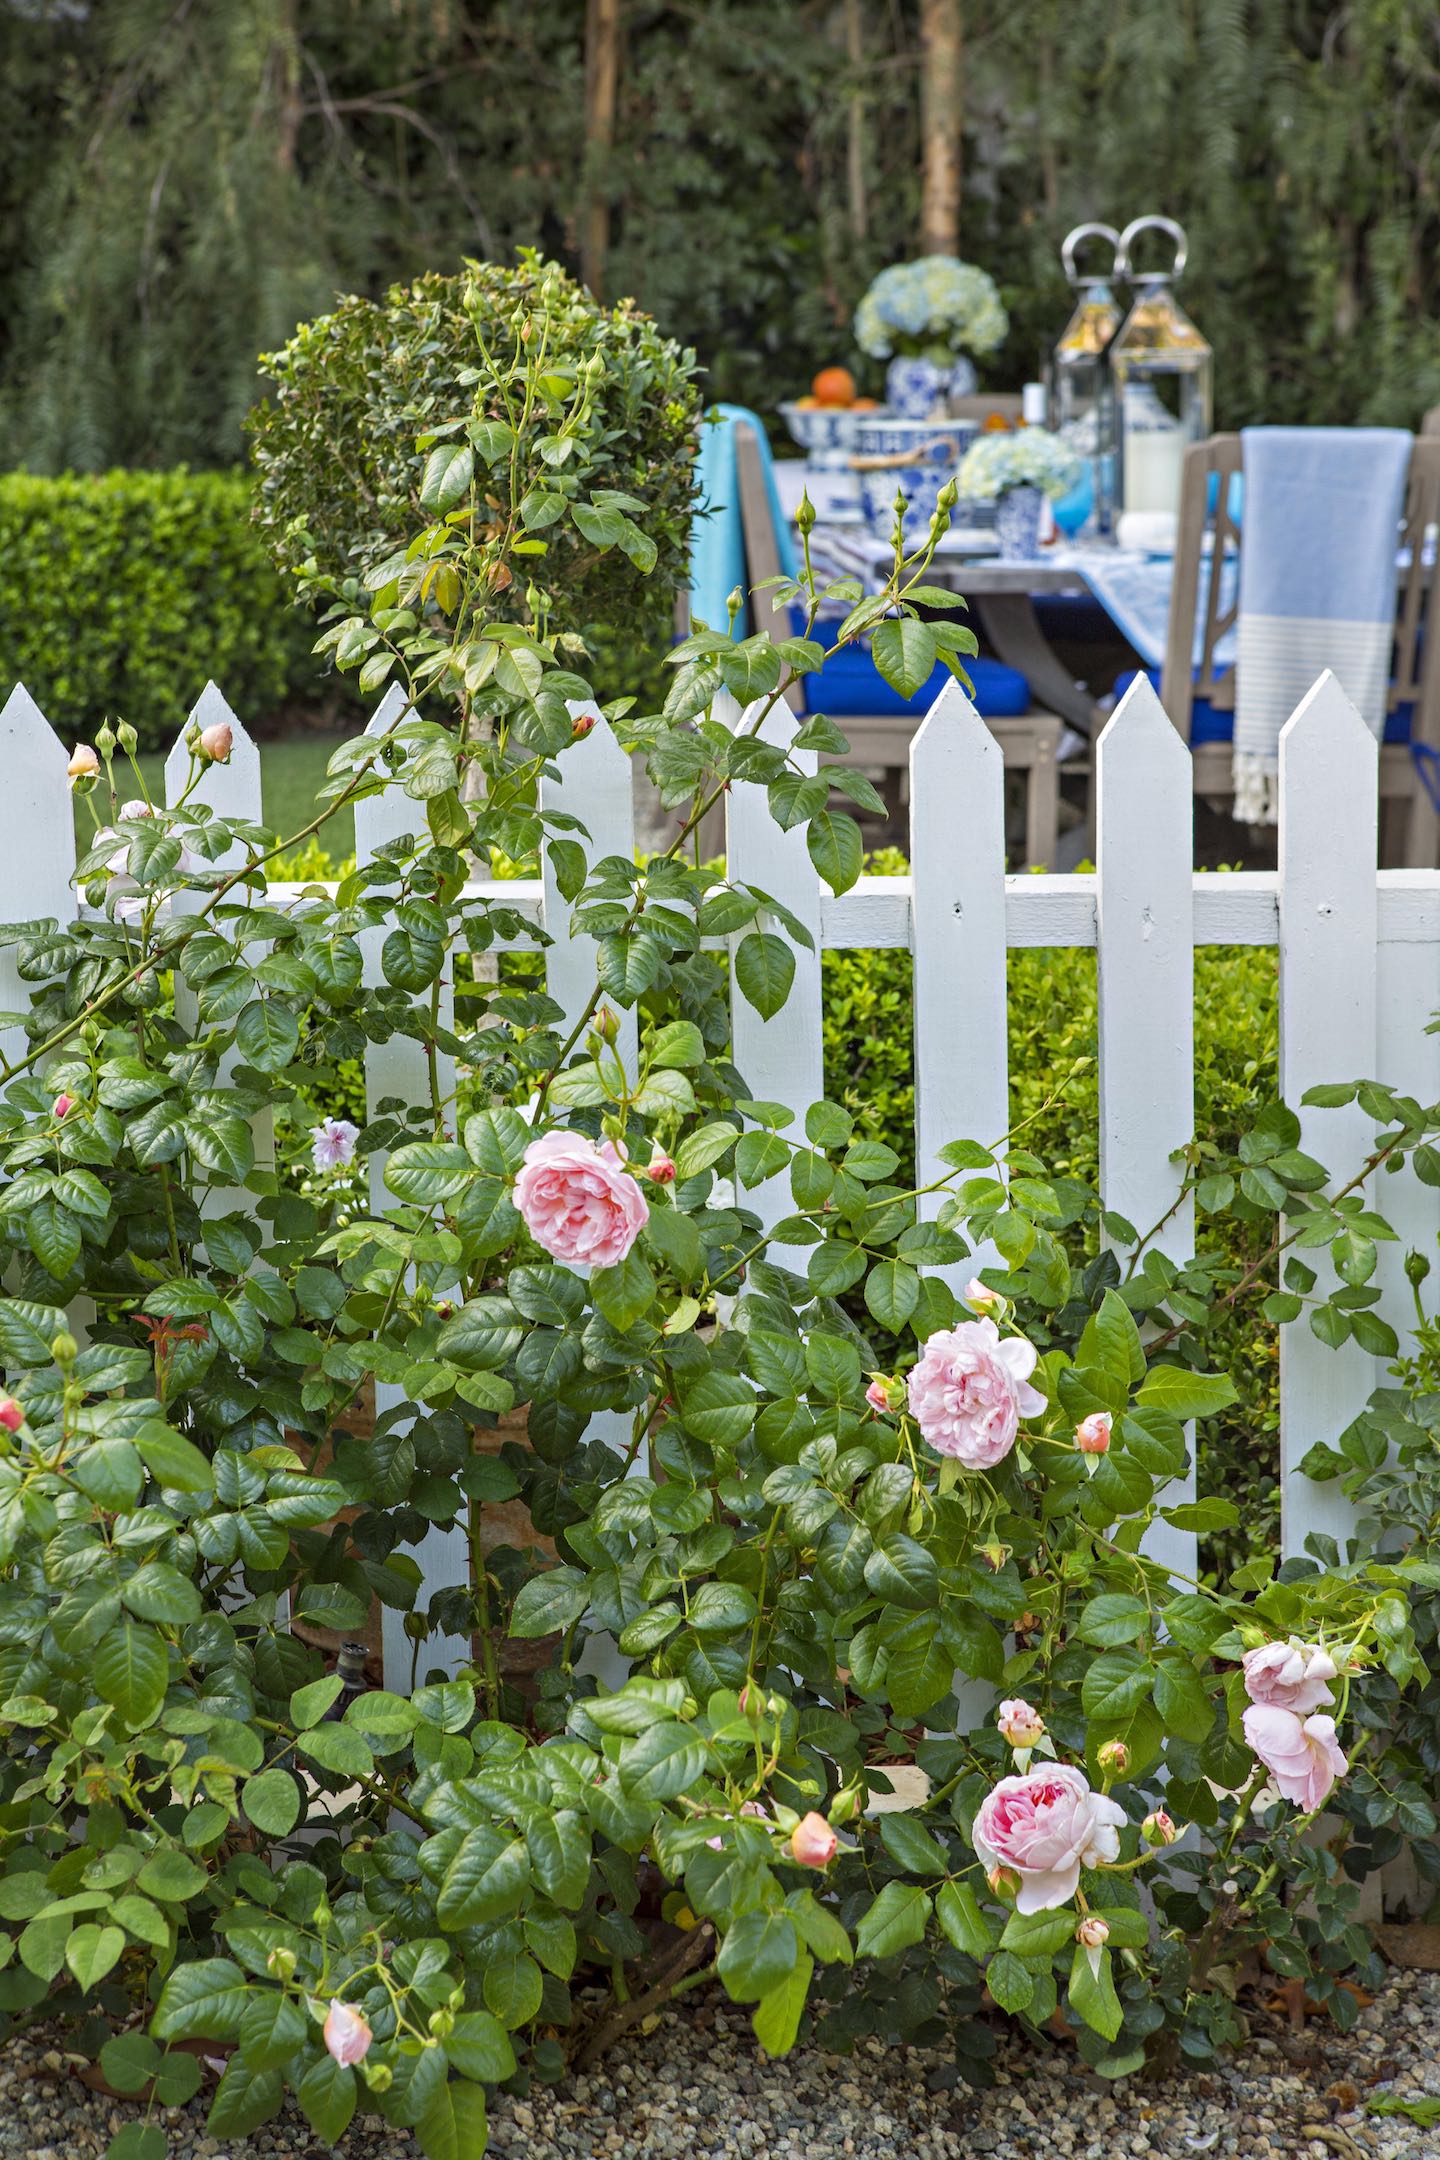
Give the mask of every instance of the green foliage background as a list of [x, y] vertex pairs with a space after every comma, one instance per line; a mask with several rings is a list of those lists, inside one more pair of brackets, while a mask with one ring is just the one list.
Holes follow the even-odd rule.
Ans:
[[[391, 280], [534, 242], [573, 266], [585, 193], [598, 190], [612, 207], [610, 294], [629, 293], [712, 366], [711, 389], [772, 407], [824, 361], [849, 357], [848, 315], [874, 269], [916, 248], [919, 0], [864, 7], [864, 65], [849, 67], [836, 0], [706, 0], [705, 6], [627, 5], [616, 150], [602, 163], [583, 142], [583, 7], [563, 0], [247, 0], [187, 11], [166, 0], [107, 0], [103, 9], [0, 8], [0, 194], [11, 208], [0, 278], [0, 459], [44, 470], [238, 459], [257, 355], [346, 290], [377, 296]], [[1055, 251], [1076, 218], [1169, 211], [1191, 230], [1185, 299], [1215, 344], [1220, 421], [1414, 421], [1440, 394], [1440, 358], [1433, 339], [1440, 221], [1431, 136], [1439, 50], [1430, 0], [1027, 0], [966, 0], [963, 249], [1001, 280], [1014, 328], [990, 373], [1003, 384], [1031, 375], [1067, 313]], [[847, 183], [848, 128], [862, 121], [863, 219]]]

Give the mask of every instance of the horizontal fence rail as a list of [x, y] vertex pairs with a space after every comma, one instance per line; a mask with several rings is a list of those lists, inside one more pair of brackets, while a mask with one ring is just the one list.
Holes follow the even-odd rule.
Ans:
[[[1094, 874], [1006, 876], [1001, 750], [956, 682], [948, 684], [911, 742], [910, 875], [863, 878], [843, 896], [822, 887], [799, 831], [781, 832], [755, 784], [736, 782], [726, 800], [729, 872], [775, 895], [810, 927], [817, 951], [800, 954], [790, 1002], [769, 1022], [732, 993], [734, 1057], [754, 1095], [803, 1111], [823, 1090], [820, 953], [830, 949], [908, 951], [913, 957], [917, 1162], [923, 1174], [950, 1138], [998, 1139], [1008, 1122], [1006, 951], [1033, 946], [1095, 950], [1098, 964], [1098, 1146], [1104, 1204], [1145, 1229], [1174, 1207], [1182, 1182], [1175, 1154], [1194, 1130], [1194, 953], [1198, 946], [1263, 946], [1277, 950], [1282, 1093], [1294, 1104], [1313, 1083], [1373, 1076], [1428, 1103], [1440, 1095], [1440, 1039], [1425, 1032], [1440, 1003], [1440, 871], [1376, 869], [1377, 744], [1332, 675], [1323, 675], [1281, 734], [1279, 863], [1275, 872], [1193, 872], [1191, 757], [1143, 677], [1130, 688], [1099, 740], [1096, 763], [1098, 866]], [[0, 766], [11, 816], [0, 866], [0, 921], [75, 915], [73, 816], [64, 749], [23, 687], [0, 710]], [[1331, 1352], [1298, 1324], [1281, 1335], [1282, 1547], [1295, 1554], [1313, 1530], [1344, 1536], [1348, 1517], [1336, 1487], [1312, 1485], [1298, 1466], [1315, 1441], [1333, 1441], [1383, 1375], [1382, 1364], [1352, 1343]], [[584, 818], [590, 860], [635, 849], [630, 762], [599, 715], [595, 728], [566, 752], [545, 801]], [[582, 1011], [596, 979], [593, 943], [570, 932], [570, 908], [549, 878], [474, 882], [467, 891], [513, 909], [522, 923], [512, 949], [547, 938], [546, 985], [571, 1019]], [[1403, 1318], [1406, 1245], [1429, 1246], [1440, 1229], [1440, 1196], [1406, 1172], [1385, 1179], [1384, 1202], [1400, 1241], [1383, 1248], [1379, 1281], [1397, 1323]], [[232, 722], [232, 763], [206, 772], [202, 794], [220, 812], [259, 814], [259, 752], [212, 684], [191, 717]], [[1304, 1147], [1346, 1176], [1371, 1144], [1371, 1122], [1356, 1109], [1303, 1113]], [[422, 1050], [397, 1038], [366, 1057], [367, 1098], [430, 1099]], [[424, 824], [422, 808], [397, 789], [356, 804], [358, 859]], [[467, 1562], [459, 1533], [435, 1529], [418, 1552], [431, 1585], [463, 1578]], [[1194, 1536], [1166, 1529], [1151, 1549], [1177, 1571], [1194, 1572]], [[1194, 1233], [1186, 1203], [1172, 1213], [1157, 1241], [1173, 1258], [1188, 1258]], [[0, 951], [0, 1008], [23, 1009], [27, 993], [9, 952]], [[788, 1212], [784, 1183], [748, 1196], [766, 1221]], [[366, 733], [386, 731], [403, 702], [392, 689]], [[411, 1648], [395, 1626], [386, 1665], [403, 1674]], [[186, 758], [179, 743], [166, 768], [171, 793], [183, 783]], [[276, 885], [270, 899], [282, 907], [306, 888]], [[634, 1021], [627, 1015], [621, 1054], [635, 1057]], [[383, 1161], [374, 1162], [371, 1193], [383, 1195]]]

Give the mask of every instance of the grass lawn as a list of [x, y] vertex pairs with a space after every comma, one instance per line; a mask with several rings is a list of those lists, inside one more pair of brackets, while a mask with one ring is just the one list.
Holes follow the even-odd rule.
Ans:
[[[308, 730], [263, 742], [261, 749], [263, 810], [266, 822], [286, 839], [316, 816], [316, 793], [324, 781], [328, 759], [344, 738], [339, 734]], [[330, 855], [337, 859], [347, 857], [354, 849], [353, 813], [348, 807], [334, 815], [319, 835]], [[163, 756], [157, 753], [142, 755], [138, 760], [153, 798], [163, 797]], [[90, 829], [88, 813], [77, 803], [77, 837], [81, 846], [88, 845]]]

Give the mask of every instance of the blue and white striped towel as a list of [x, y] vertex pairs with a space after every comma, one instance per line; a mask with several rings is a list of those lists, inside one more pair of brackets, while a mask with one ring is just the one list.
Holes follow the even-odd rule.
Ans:
[[1412, 439], [1406, 430], [1259, 426], [1242, 432], [1245, 484], [1244, 533], [1240, 554], [1234, 759], [1234, 815], [1257, 825], [1277, 820], [1278, 735], [1321, 671], [1331, 668], [1377, 738], [1383, 733], [1394, 640], [1398, 543]]

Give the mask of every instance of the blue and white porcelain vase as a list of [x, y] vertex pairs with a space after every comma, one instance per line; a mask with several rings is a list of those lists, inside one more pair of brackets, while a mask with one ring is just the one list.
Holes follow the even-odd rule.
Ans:
[[996, 506], [996, 530], [999, 552], [1003, 559], [1016, 561], [1034, 561], [1040, 554], [1040, 530], [1044, 496], [1040, 488], [1025, 485], [1008, 490], [999, 496]]
[[979, 379], [969, 357], [959, 356], [948, 362], [939, 362], [926, 355], [901, 355], [890, 360], [886, 373], [886, 406], [890, 411], [903, 417], [923, 420], [936, 416], [950, 395], [972, 395]]

